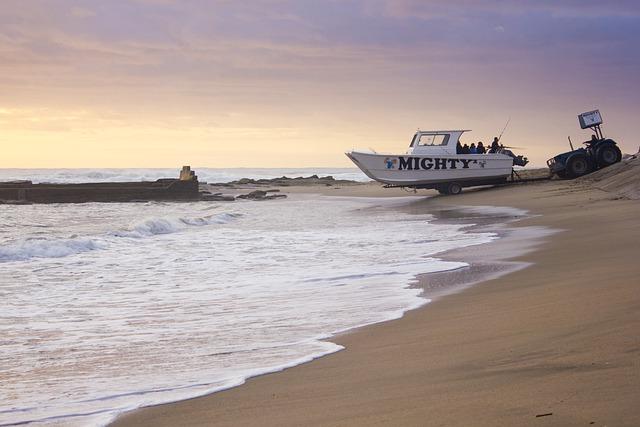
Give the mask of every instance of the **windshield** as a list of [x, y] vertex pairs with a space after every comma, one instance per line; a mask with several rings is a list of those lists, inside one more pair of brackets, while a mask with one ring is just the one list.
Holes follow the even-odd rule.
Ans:
[[448, 144], [449, 138], [449, 134], [424, 134], [419, 136], [418, 146], [444, 146]]

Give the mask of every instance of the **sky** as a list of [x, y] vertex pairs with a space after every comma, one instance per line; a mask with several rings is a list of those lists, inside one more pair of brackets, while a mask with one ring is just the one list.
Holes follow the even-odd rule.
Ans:
[[640, 140], [634, 137], [634, 124], [640, 114], [640, 3], [636, 0], [520, 0], [422, 0], [0, 0], [0, 168], [125, 167], [287, 167], [351, 167], [343, 152], [355, 148], [372, 148], [380, 152], [403, 153], [416, 129], [471, 129], [462, 142], [491, 141], [511, 119], [502, 140], [530, 158], [534, 165], [544, 166], [546, 159], [568, 149], [567, 135], [577, 142], [589, 139], [590, 133], [579, 129], [577, 114], [597, 108], [603, 113], [605, 135], [617, 140], [625, 152], [637, 152]]

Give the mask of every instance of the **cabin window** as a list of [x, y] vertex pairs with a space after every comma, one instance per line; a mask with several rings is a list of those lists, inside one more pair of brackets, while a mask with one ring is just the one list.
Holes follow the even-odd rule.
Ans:
[[418, 144], [420, 146], [445, 146], [448, 144], [449, 136], [448, 134], [432, 135], [424, 134], [420, 136]]

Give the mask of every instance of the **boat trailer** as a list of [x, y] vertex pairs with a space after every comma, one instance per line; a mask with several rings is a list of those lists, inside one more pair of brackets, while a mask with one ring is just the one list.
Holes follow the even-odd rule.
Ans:
[[397, 185], [385, 184], [382, 188], [401, 188], [416, 191], [419, 189], [436, 189], [442, 194], [448, 194], [455, 195], [460, 194], [463, 187], [496, 186], [506, 186], [518, 184], [523, 184], [551, 180], [553, 175], [549, 174], [545, 176], [527, 177], [523, 177], [513, 168], [510, 176], [505, 178], [484, 180], [476, 180], [457, 182], [435, 183], [415, 186]]

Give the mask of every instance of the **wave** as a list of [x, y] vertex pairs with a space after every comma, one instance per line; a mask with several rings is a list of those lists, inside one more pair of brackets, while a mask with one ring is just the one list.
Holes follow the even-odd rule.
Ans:
[[25, 261], [36, 258], [60, 258], [101, 249], [106, 249], [109, 245], [108, 237], [124, 238], [133, 238], [137, 239], [182, 231], [190, 227], [197, 227], [226, 224], [240, 216], [241, 214], [223, 213], [221, 214], [191, 218], [187, 217], [167, 218], [149, 218], [134, 224], [128, 229], [109, 232], [105, 236], [58, 238], [49, 239], [45, 238], [31, 238], [20, 241], [16, 241], [0, 246], [0, 262]]
[[95, 239], [85, 238], [72, 238], [68, 239], [28, 239], [20, 242], [16, 242], [6, 245], [0, 246], [0, 262], [19, 261], [25, 261], [34, 258], [59, 258], [103, 248], [106, 247], [106, 243]]
[[226, 224], [240, 216], [240, 214], [224, 213], [220, 214], [193, 218], [184, 217], [170, 218], [152, 218], [146, 219], [132, 225], [130, 229], [113, 231], [110, 235], [118, 237], [143, 238], [157, 235], [168, 234], [181, 231], [191, 226], [196, 226], [198, 227], [217, 224]]

